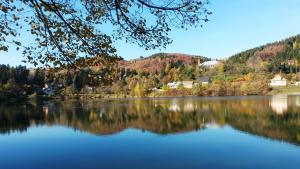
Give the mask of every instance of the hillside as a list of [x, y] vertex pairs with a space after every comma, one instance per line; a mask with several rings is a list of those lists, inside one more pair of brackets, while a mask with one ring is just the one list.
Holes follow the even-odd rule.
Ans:
[[154, 73], [155, 71], [159, 71], [164, 68], [167, 63], [171, 63], [190, 64], [194, 64], [198, 63], [198, 61], [202, 62], [210, 60], [209, 58], [201, 56], [183, 54], [175, 53], [159, 53], [150, 56], [146, 58], [142, 58], [128, 61], [123, 60], [118, 62], [119, 67], [121, 68], [137, 70], [135, 71], [139, 72], [143, 72]]
[[[30, 95], [38, 95], [42, 94], [51, 95], [61, 95], [58, 97], [77, 97], [79, 93], [89, 97], [126, 97], [165, 96], [221, 96], [244, 95], [262, 95], [270, 93], [272, 89], [269, 85], [270, 81], [274, 76], [274, 74], [281, 72], [282, 77], [288, 81], [288, 88], [300, 81], [300, 39], [300, 35], [276, 42], [268, 44], [242, 52], [233, 56], [213, 67], [200, 67], [197, 63], [212, 60], [206, 57], [174, 53], [159, 53], [148, 57], [128, 61], [124, 60], [118, 61], [118, 65], [111, 69], [107, 67], [98, 67], [94, 70], [101, 76], [91, 76], [84, 71], [75, 70], [47, 69], [40, 68], [31, 70], [21, 66], [17, 67], [12, 67], [5, 65], [0, 65], [0, 100], [6, 100], [22, 96], [21, 99]], [[171, 82], [182, 82], [192, 81], [193, 86], [188, 88], [180, 85], [173, 87], [167, 84]], [[209, 79], [205, 82], [202, 86], [202, 79]], [[49, 84], [45, 90], [45, 84]], [[295, 91], [299, 91], [298, 86]]]
[[250, 72], [261, 72], [278, 73], [280, 70], [284, 73], [293, 73], [297, 72], [298, 62], [300, 58], [300, 35], [297, 35], [284, 40], [268, 44], [255, 48], [239, 53], [230, 57], [225, 63], [225, 70], [229, 73], [237, 74], [239, 73], [246, 74]]
[[[241, 52], [230, 57], [224, 62], [224, 71], [228, 74], [247, 74], [253, 72], [276, 73], [280, 72], [287, 73], [297, 73], [298, 62], [300, 66], [300, 34], [283, 40], [261, 46]], [[197, 64], [199, 60], [202, 62], [212, 60], [206, 57], [194, 55], [190, 55], [177, 53], [158, 53], [145, 58], [135, 59], [130, 61], [122, 60], [118, 62], [118, 67], [121, 68], [136, 70], [138, 72], [144, 72], [151, 73], [158, 72], [165, 68], [166, 63], [171, 63], [176, 64], [176, 63], [188, 65]]]

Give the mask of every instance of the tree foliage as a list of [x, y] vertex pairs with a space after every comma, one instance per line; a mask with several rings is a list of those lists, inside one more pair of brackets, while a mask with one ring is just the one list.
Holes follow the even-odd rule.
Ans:
[[[105, 64], [110, 63], [116, 59], [116, 50], [113, 46], [113, 40], [118, 39], [124, 39], [147, 49], [154, 49], [158, 47], [163, 47], [172, 42], [168, 35], [172, 27], [181, 28], [186, 28], [189, 26], [197, 26], [208, 21], [208, 17], [211, 13], [206, 8], [208, 0], [165, 0], [161, 1], [151, 0], [82, 0], [78, 1], [60, 0], [0, 0], [0, 50], [5, 51], [14, 44], [18, 50], [22, 48], [24, 56], [26, 57], [28, 62], [36, 65], [41, 64], [59, 66], [71, 66], [79, 68], [83, 66]], [[33, 42], [27, 45], [19, 40], [21, 30], [26, 30], [31, 33]], [[113, 34], [103, 31], [103, 26], [108, 24], [113, 26]]]
[[295, 73], [299, 71], [300, 61], [300, 35], [299, 35], [277, 42], [268, 44], [252, 49], [242, 52], [230, 57], [225, 63], [224, 68], [225, 72], [229, 74], [239, 74], [241, 73], [245, 75], [252, 72], [261, 73], [279, 73], [280, 71], [283, 73]]

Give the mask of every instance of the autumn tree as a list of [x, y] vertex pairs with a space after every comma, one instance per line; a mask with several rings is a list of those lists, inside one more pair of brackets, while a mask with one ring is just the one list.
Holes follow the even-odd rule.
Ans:
[[134, 88], [134, 90], [135, 96], [140, 97], [144, 97], [145, 93], [143, 86], [144, 85], [140, 82], [138, 82]]
[[64, 86], [70, 86], [72, 83], [72, 76], [70, 72], [68, 72], [64, 75], [63, 82]]
[[77, 92], [80, 92], [83, 87], [87, 84], [87, 80], [88, 74], [84, 71], [79, 71], [81, 72], [77, 72], [75, 76], [73, 81], [73, 85]]
[[[39, 64], [59, 66], [71, 66], [79, 69], [83, 67], [97, 65], [108, 65], [118, 58], [116, 54], [116, 50], [113, 44], [114, 40], [120, 39], [124, 39], [128, 42], [135, 43], [148, 50], [160, 47], [164, 47], [173, 41], [167, 36], [173, 27], [180, 28], [186, 28], [190, 26], [199, 26], [208, 21], [208, 17], [211, 13], [206, 9], [208, 2], [207, 0], [163, 0], [159, 1], [153, 0], [82, 0], [78, 1], [60, 0], [0, 0], [0, 51], [7, 51], [13, 44], [17, 50], [21, 50], [27, 61], [35, 65]], [[32, 36], [28, 37], [20, 41], [20, 36], [27, 30]], [[106, 25], [112, 25], [112, 32], [105, 32], [102, 28]]]

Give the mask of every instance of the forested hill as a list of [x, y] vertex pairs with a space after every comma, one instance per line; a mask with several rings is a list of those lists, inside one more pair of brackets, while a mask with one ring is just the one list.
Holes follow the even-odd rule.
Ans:
[[284, 40], [268, 44], [255, 48], [242, 52], [230, 57], [225, 63], [225, 70], [229, 73], [237, 73], [246, 74], [250, 72], [268, 72], [275, 73], [281, 71], [284, 73], [295, 73], [300, 59], [300, 35], [297, 35]]
[[141, 58], [128, 61], [123, 60], [119, 62], [119, 66], [120, 68], [131, 69], [135, 70], [138, 72], [144, 72], [153, 73], [157, 71], [159, 72], [161, 70], [165, 68], [166, 64], [170, 63], [173, 64], [187, 64], [191, 65], [192, 64], [197, 64], [199, 60], [201, 63], [205, 61], [211, 60], [212, 59], [206, 57], [195, 55], [191, 55], [176, 53], [158, 53], [156, 54], [155, 54], [145, 58], [141, 57]]

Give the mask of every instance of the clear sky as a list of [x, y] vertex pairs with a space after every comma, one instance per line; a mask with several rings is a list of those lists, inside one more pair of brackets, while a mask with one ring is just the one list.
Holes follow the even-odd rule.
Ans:
[[[191, 28], [187, 30], [173, 30], [170, 35], [174, 42], [165, 49], [148, 51], [133, 44], [128, 44], [123, 41], [116, 42], [115, 45], [118, 50], [118, 54], [127, 60], [137, 58], [141, 56], [145, 57], [158, 52], [171, 52], [201, 55], [213, 58], [225, 58], [244, 50], [262, 45], [271, 42], [281, 40], [294, 35], [300, 34], [300, 0], [210, 0], [211, 4], [207, 7], [214, 13], [210, 17], [210, 22], [204, 24], [204, 27], [195, 28]], [[16, 65], [21, 64], [22, 57], [20, 51], [19, 53], [11, 49], [8, 53], [0, 52], [0, 64], [7, 64]]]

